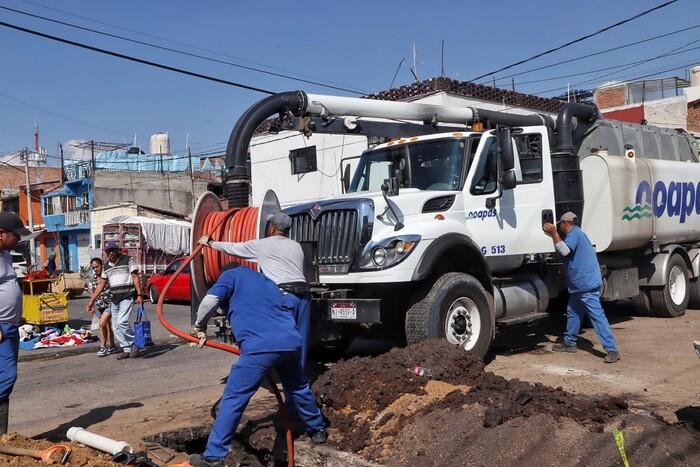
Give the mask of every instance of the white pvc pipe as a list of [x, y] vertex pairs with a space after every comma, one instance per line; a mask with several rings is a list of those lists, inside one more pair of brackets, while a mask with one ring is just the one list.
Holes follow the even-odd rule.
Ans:
[[471, 108], [463, 107], [401, 102], [333, 96], [308, 94], [308, 100], [307, 111], [313, 115], [321, 115], [326, 111], [337, 116], [358, 116], [378, 118], [399, 119], [422, 121], [430, 121], [435, 117], [438, 122], [445, 123], [460, 123], [465, 124], [470, 123], [474, 118], [474, 113]]
[[127, 443], [122, 441], [118, 441], [99, 435], [90, 432], [80, 427], [70, 427], [67, 433], [67, 436], [70, 441], [77, 442], [101, 451], [115, 455], [120, 452], [125, 451], [133, 453], [133, 447]]

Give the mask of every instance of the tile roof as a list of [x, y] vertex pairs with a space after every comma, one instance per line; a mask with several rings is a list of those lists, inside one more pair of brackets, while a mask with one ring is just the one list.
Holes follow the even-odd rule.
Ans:
[[538, 111], [557, 113], [565, 103], [558, 99], [541, 97], [478, 84], [472, 82], [460, 81], [444, 77], [437, 77], [369, 95], [365, 97], [371, 99], [397, 101], [412, 100], [439, 92], [446, 92], [451, 94], [504, 104], [532, 109]]

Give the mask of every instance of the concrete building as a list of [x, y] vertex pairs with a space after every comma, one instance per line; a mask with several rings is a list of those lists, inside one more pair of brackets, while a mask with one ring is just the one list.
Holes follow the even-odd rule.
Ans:
[[606, 118], [635, 123], [639, 123], [668, 128], [680, 128], [700, 136], [700, 67], [695, 67], [690, 70], [688, 80], [677, 77], [672, 77], [626, 82], [610, 82], [599, 87], [594, 91], [593, 98], [595, 103]]

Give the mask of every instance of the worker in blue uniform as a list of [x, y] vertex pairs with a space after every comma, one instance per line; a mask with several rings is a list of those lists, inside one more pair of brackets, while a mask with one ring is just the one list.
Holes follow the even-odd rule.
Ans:
[[19, 352], [19, 332], [18, 328], [22, 315], [22, 292], [17, 282], [17, 276], [12, 264], [12, 258], [9, 252], [17, 246], [21, 236], [25, 236], [31, 233], [24, 225], [19, 216], [11, 212], [0, 212], [0, 219], [0, 435], [6, 434], [8, 430], [9, 400], [17, 378], [17, 367]]
[[579, 350], [576, 345], [583, 319], [588, 316], [598, 337], [607, 353], [604, 359], [604, 363], [615, 363], [621, 358], [609, 323], [606, 317], [600, 301], [600, 289], [602, 285], [601, 273], [596, 253], [589, 238], [576, 224], [578, 218], [573, 212], [565, 212], [558, 223], [565, 236], [564, 240], [559, 233], [556, 225], [549, 223], [543, 224], [543, 229], [552, 236], [556, 251], [561, 255], [566, 271], [569, 299], [567, 310], [567, 325], [562, 343], [555, 343], [551, 349], [556, 352], [567, 352], [574, 353]]
[[240, 266], [223, 272], [218, 280], [209, 290], [199, 306], [192, 335], [200, 339], [200, 344], [206, 340], [206, 325], [221, 304], [227, 311], [227, 316], [236, 336], [241, 353], [238, 361], [233, 364], [221, 401], [216, 419], [203, 454], [190, 455], [190, 463], [195, 467], [223, 466], [243, 411], [267, 374], [274, 369], [280, 377], [286, 394], [290, 394], [296, 404], [299, 416], [307, 426], [307, 434], [315, 444], [325, 443], [328, 437], [325, 420], [316, 402], [302, 367], [301, 352], [302, 342], [293, 313], [295, 304], [289, 295], [281, 294], [277, 285], [264, 275], [246, 267]]

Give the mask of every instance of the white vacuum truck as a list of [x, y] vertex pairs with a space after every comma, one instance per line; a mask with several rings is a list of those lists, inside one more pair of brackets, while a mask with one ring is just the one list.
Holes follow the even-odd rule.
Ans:
[[606, 301], [631, 298], [640, 309], [663, 317], [681, 316], [688, 306], [700, 306], [700, 166], [694, 137], [681, 131], [603, 120], [595, 107], [585, 104], [564, 104], [555, 121], [546, 115], [517, 115], [479, 109], [315, 95], [297, 91], [273, 95], [252, 106], [239, 120], [229, 140], [225, 184], [230, 207], [247, 206], [249, 178], [245, 160], [252, 135], [262, 122], [279, 114], [276, 124], [282, 130], [359, 134], [398, 138], [364, 151], [353, 175], [344, 174], [345, 194], [285, 209], [293, 220], [291, 237], [302, 243], [314, 263], [308, 278], [312, 284], [316, 336], [320, 341], [341, 343], [360, 333], [385, 330], [404, 331], [408, 344], [439, 336], [480, 356], [487, 352], [497, 325], [545, 317], [551, 302], [566, 295], [566, 282], [551, 238], [542, 231], [543, 222], [553, 222], [566, 211], [575, 212], [598, 253], [604, 284], [600, 296]]

